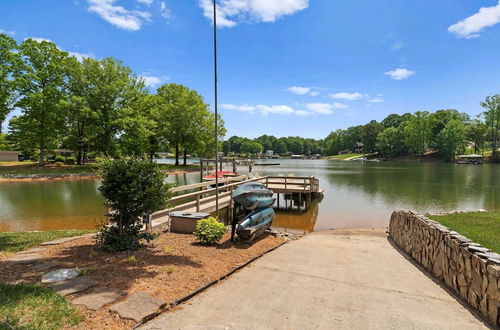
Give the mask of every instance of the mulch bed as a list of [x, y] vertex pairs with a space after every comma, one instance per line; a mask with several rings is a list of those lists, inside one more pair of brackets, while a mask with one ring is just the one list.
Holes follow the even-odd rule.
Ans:
[[[229, 232], [225, 234], [220, 244], [209, 246], [200, 245], [193, 235], [169, 233], [156, 229], [161, 235], [150, 245], [140, 250], [115, 253], [106, 252], [96, 248], [92, 238], [86, 237], [51, 247], [42, 254], [46, 262], [55, 262], [60, 265], [52, 269], [67, 268], [78, 268], [102, 287], [118, 289], [128, 294], [144, 292], [154, 297], [161, 298], [170, 303], [217, 279], [235, 267], [283, 243], [283, 238], [265, 235], [251, 245], [241, 242], [230, 243]], [[121, 329], [134, 327], [135, 321], [121, 319], [117, 314], [109, 311], [110, 306], [106, 306], [97, 311], [92, 311], [80, 306], [87, 318], [76, 328], [83, 329]], [[41, 276], [48, 271], [31, 271], [31, 265], [16, 264], [6, 261], [5, 257], [0, 257], [0, 282], [13, 283], [40, 283]], [[69, 297], [75, 298], [85, 293]]]

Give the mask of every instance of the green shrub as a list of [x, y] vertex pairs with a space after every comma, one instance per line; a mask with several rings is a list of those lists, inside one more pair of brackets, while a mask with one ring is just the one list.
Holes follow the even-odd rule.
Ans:
[[57, 161], [56, 160], [55, 165], [59, 167], [65, 164], [62, 162]]
[[76, 158], [74, 157], [67, 157], [65, 162], [67, 163], [65, 164], [72, 165], [76, 163]]
[[220, 222], [214, 217], [209, 217], [211, 218], [199, 220], [196, 225], [196, 229], [194, 233], [197, 238], [202, 244], [209, 245], [213, 244], [220, 241], [226, 230], [226, 228], [224, 224]]
[[56, 163], [61, 162], [59, 163], [64, 163], [65, 161], [65, 157], [61, 156], [56, 156], [54, 160]]
[[145, 213], [150, 214], [156, 211], [166, 208], [168, 199], [170, 195], [170, 185], [164, 182], [166, 177], [152, 162], [136, 159], [124, 159], [122, 160], [103, 160], [100, 169], [102, 179], [99, 189], [107, 202], [107, 207], [113, 211], [109, 215], [110, 226], [103, 227], [97, 235], [97, 244], [109, 251], [135, 250], [142, 246], [142, 241], [149, 242], [156, 237], [149, 233], [141, 232], [142, 223], [141, 216]]

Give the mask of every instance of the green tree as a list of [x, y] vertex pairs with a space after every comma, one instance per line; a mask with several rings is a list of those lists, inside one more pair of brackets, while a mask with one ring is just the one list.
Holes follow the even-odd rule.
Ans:
[[[157, 91], [158, 95], [161, 99], [160, 121], [165, 124], [161, 128], [162, 135], [175, 150], [176, 165], [179, 165], [179, 157], [180, 147], [184, 148], [184, 155], [186, 155], [189, 149], [194, 150], [203, 149], [210, 144], [205, 140], [214, 134], [214, 119], [213, 114], [208, 110], [208, 105], [204, 103], [203, 98], [195, 91], [190, 89], [185, 86], [171, 83], [161, 86]], [[222, 125], [219, 130], [219, 134], [225, 133], [221, 119], [219, 117], [219, 121]], [[215, 142], [212, 137], [213, 143]]]
[[376, 150], [377, 137], [382, 130], [383, 130], [383, 126], [381, 124], [374, 120], [373, 120], [364, 126], [361, 135], [361, 141], [363, 142], [364, 146], [364, 152], [367, 153], [372, 153]]
[[[66, 111], [67, 127], [68, 132], [65, 144], [72, 149], [77, 150], [77, 162], [79, 165], [84, 164], [86, 156], [88, 152], [91, 139], [90, 133], [94, 124], [96, 123], [98, 117], [96, 112], [92, 111], [88, 104], [88, 94], [90, 87], [89, 83], [85, 74], [84, 66], [72, 56], [67, 62], [68, 76], [66, 83], [67, 96], [62, 103]], [[88, 63], [89, 59], [83, 59], [84, 63]]]
[[273, 150], [277, 155], [285, 154], [288, 152], [287, 147], [285, 143], [282, 139], [277, 139], [273, 146]]
[[499, 162], [500, 160], [498, 149], [498, 143], [500, 136], [500, 94], [497, 94], [493, 96], [487, 96], [484, 102], [481, 102], [481, 106], [486, 109], [483, 113], [485, 120], [489, 133], [489, 137], [491, 142], [492, 158], [495, 162]]
[[92, 137], [91, 146], [93, 150], [107, 156], [116, 156], [118, 153], [118, 146], [117, 139], [122, 130], [121, 124], [123, 123], [124, 110], [136, 102], [147, 93], [143, 80], [139, 78], [132, 73], [131, 69], [123, 65], [121, 61], [118, 61], [112, 58], [105, 58], [101, 60], [87, 58], [83, 60], [83, 73], [85, 77], [87, 88], [85, 92], [85, 104], [93, 115], [94, 120], [91, 126], [90, 133]]
[[442, 148], [442, 153], [446, 158], [450, 160], [455, 160], [456, 154], [464, 150], [466, 142], [465, 143], [466, 133], [465, 126], [460, 120], [456, 119], [451, 119], [445, 126], [441, 131], [438, 137], [440, 144]]
[[474, 153], [478, 154], [483, 148], [486, 140], [487, 127], [484, 123], [479, 120], [473, 120], [467, 125], [466, 130], [467, 139], [474, 143]]
[[12, 111], [16, 97], [15, 79], [12, 78], [19, 65], [19, 56], [15, 51], [17, 47], [16, 41], [5, 34], [0, 34], [0, 135], [2, 132], [2, 125], [8, 114]]
[[401, 129], [390, 126], [380, 133], [378, 134], [377, 139], [377, 149], [384, 155], [390, 156], [392, 157], [400, 155], [403, 153], [405, 147], [404, 142], [404, 135]]
[[241, 147], [241, 152], [243, 153], [255, 155], [256, 154], [262, 153], [263, 149], [263, 147], [259, 142], [255, 141], [248, 140], [243, 143]]
[[404, 126], [405, 142], [414, 155], [419, 157], [423, 157], [428, 146], [431, 134], [429, 122], [429, 113], [426, 111], [417, 111], [408, 121], [404, 122]]
[[59, 50], [55, 44], [46, 41], [38, 42], [29, 38], [19, 46], [19, 53], [23, 61], [21, 69], [14, 74], [16, 84], [21, 96], [16, 105], [23, 110], [16, 123], [19, 137], [40, 150], [39, 163], [42, 167], [45, 163], [45, 156], [46, 150], [55, 147], [62, 131], [64, 126], [64, 116], [62, 112], [61, 100], [64, 96], [64, 80], [67, 75], [66, 69], [67, 53]]
[[153, 238], [150, 234], [139, 231], [142, 227], [141, 218], [142, 214], [150, 214], [156, 211], [166, 208], [170, 193], [170, 185], [165, 183], [165, 175], [157, 167], [155, 163], [133, 158], [126, 160], [108, 160], [103, 163], [100, 170], [102, 179], [99, 189], [106, 200], [107, 206], [113, 211], [108, 218], [112, 225], [103, 227], [98, 235], [97, 241], [104, 248], [111, 251], [119, 251], [140, 248], [142, 238], [148, 241]]

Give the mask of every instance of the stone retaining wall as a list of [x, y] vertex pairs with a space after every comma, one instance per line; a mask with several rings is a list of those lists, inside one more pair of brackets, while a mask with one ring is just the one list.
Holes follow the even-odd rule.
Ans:
[[494, 324], [500, 327], [500, 255], [476, 243], [423, 215], [405, 211], [394, 211], [391, 217], [389, 228], [389, 234], [395, 243], [420, 264], [430, 273], [443, 282]]

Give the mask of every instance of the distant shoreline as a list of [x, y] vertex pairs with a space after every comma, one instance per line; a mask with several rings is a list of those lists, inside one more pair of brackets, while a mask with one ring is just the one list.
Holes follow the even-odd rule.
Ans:
[[[93, 180], [101, 178], [97, 173], [78, 173], [74, 174], [62, 173], [58, 173], [56, 174], [6, 174], [0, 176], [0, 183], [15, 182], [26, 182], [49, 181], [59, 181], [82, 180]], [[200, 171], [197, 169], [175, 169], [171, 170], [162, 170], [163, 173], [170, 174], [180, 174], [198, 172]]]

